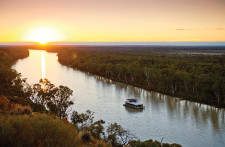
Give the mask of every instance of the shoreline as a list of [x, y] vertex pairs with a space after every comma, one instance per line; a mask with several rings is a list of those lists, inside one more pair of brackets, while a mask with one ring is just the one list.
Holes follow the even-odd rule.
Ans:
[[58, 60], [58, 61], [60, 64], [69, 68], [71, 68], [75, 70], [79, 70], [78, 71], [86, 73], [86, 74], [90, 74], [94, 76], [98, 76], [108, 80], [113, 80], [111, 81], [116, 82], [128, 85], [135, 87], [140, 88], [147, 91], [151, 92], [155, 92], [168, 96], [180, 99], [180, 101], [185, 101], [183, 100], [197, 103], [201, 105], [201, 104], [213, 107], [217, 109], [225, 109], [225, 107], [219, 107], [215, 105], [212, 105], [207, 103], [203, 103], [196, 101], [195, 101], [191, 99], [186, 99], [185, 97], [181, 98], [183, 97], [174, 96], [167, 94], [156, 91], [152, 91], [148, 89], [144, 88], [140, 86], [129, 84], [119, 81], [112, 79], [99, 75], [94, 74], [90, 72], [86, 71], [76, 68], [75, 68], [71, 66], [66, 65], [62, 63]]

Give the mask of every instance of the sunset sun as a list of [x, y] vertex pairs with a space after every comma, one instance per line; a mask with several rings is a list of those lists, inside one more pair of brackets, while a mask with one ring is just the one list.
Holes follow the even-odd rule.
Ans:
[[23, 40], [26, 41], [38, 42], [42, 44], [45, 44], [49, 42], [60, 41], [64, 40], [63, 39], [63, 36], [59, 31], [54, 28], [50, 27], [35, 27], [37, 28], [33, 28], [28, 31], [25, 35]]

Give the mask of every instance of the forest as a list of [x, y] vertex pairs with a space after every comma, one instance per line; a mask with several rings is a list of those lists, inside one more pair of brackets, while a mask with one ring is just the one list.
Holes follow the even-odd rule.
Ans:
[[225, 107], [225, 60], [224, 47], [132, 47], [127, 46], [125, 47], [116, 47], [118, 46], [110, 47], [83, 47], [69, 46], [63, 47], [45, 47], [49, 52], [58, 52], [58, 59], [61, 64], [87, 72], [114, 80], [120, 82], [136, 86], [152, 91], [154, 91], [184, 99], [211, 105], [218, 107]]
[[82, 114], [75, 111], [72, 112], [70, 122], [68, 118], [67, 109], [74, 103], [69, 99], [73, 92], [70, 88], [62, 85], [57, 87], [47, 79], [40, 79], [39, 83], [30, 86], [26, 81], [26, 78], [22, 78], [22, 75], [10, 67], [18, 60], [29, 56], [28, 46], [4, 46], [0, 48], [0, 139], [0, 146], [75, 146], [73, 145], [82, 146], [103, 146], [108, 147], [112, 146], [119, 147], [125, 146], [138, 147], [156, 147], [180, 147], [181, 145], [175, 143], [173, 144], [164, 143], [157, 141], [150, 140], [142, 141], [138, 140], [134, 135], [115, 122], [110, 124], [106, 127], [104, 127], [105, 121], [101, 120], [94, 121], [94, 112], [88, 110]]

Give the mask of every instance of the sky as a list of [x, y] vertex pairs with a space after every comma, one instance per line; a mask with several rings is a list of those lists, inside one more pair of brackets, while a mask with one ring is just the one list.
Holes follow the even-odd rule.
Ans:
[[25, 42], [29, 41], [36, 42], [62, 41], [69, 42], [171, 42], [178, 41], [182, 42], [187, 41], [225, 41], [225, 0], [40, 0], [36, 1], [28, 0], [0, 0], [0, 42]]

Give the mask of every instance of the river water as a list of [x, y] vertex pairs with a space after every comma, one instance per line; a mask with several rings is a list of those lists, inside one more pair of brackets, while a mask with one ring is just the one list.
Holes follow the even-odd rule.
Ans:
[[[73, 90], [73, 94], [72, 98], [74, 105], [70, 107], [70, 111], [75, 110], [82, 113], [88, 109], [95, 112], [95, 120], [102, 119], [106, 121], [106, 124], [116, 122], [125, 128], [131, 131], [131, 133], [141, 140], [153, 139], [154, 140], [160, 140], [164, 137], [163, 142], [173, 143], [175, 142], [187, 147], [200, 147], [225, 146], [225, 110], [193, 102], [183, 100], [173, 97], [154, 92], [147, 91], [136, 87], [116, 82], [97, 76], [69, 68], [60, 64], [57, 60], [57, 54], [38, 50], [30, 50], [30, 56], [20, 60], [12, 67], [22, 74], [22, 76], [27, 78], [28, 83], [33, 84], [38, 82], [44, 76], [57, 86], [62, 85], [67, 86]], [[123, 104], [127, 98], [136, 98], [145, 105], [145, 110], [141, 111], [137, 111], [124, 107]]]

